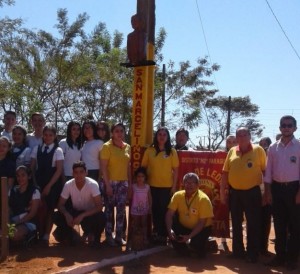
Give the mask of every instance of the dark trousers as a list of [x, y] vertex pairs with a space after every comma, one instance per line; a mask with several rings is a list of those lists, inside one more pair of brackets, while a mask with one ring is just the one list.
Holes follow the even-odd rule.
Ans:
[[231, 188], [230, 191], [230, 208], [232, 220], [233, 238], [233, 245], [232, 249], [234, 255], [243, 255], [245, 252], [243, 241], [243, 232], [242, 225], [244, 214], [246, 218], [247, 232], [247, 255], [250, 257], [257, 257], [259, 252], [260, 246], [261, 220], [261, 207], [262, 201], [261, 192], [259, 186], [257, 186], [248, 190], [238, 190]]
[[[198, 234], [191, 238], [190, 246], [201, 256], [205, 256], [207, 250], [206, 245], [207, 247], [208, 238], [211, 234], [211, 230], [212, 230], [211, 226], [210, 226], [203, 228]], [[173, 222], [172, 228], [176, 236], [183, 235], [187, 235], [191, 233], [192, 229], [187, 228], [182, 225], [179, 221], [177, 216], [175, 216]], [[184, 252], [187, 248], [187, 247], [186, 243], [181, 243], [177, 241], [171, 241], [174, 249], [180, 252]]]
[[[85, 217], [80, 224], [82, 229], [86, 235], [90, 234], [94, 234], [95, 242], [100, 242], [100, 238], [101, 234], [104, 230], [105, 224], [105, 216], [103, 212], [98, 212], [93, 215]], [[72, 241], [73, 239], [74, 231], [72, 227], [68, 226], [66, 219], [63, 214], [58, 211], [54, 213], [54, 215], [53, 220], [55, 225], [57, 226], [55, 233], [55, 237], [57, 241], [62, 241], [67, 240]], [[82, 211], [78, 211], [74, 209], [68, 210], [68, 211], [74, 218], [82, 213]]]
[[295, 200], [296, 195], [299, 188], [299, 181], [295, 182], [291, 182], [286, 184], [273, 182], [271, 186], [273, 202], [273, 213], [275, 233], [276, 238], [275, 245], [275, 250], [278, 257], [292, 261], [296, 262], [299, 253], [300, 235], [300, 205], [296, 205]]
[[262, 216], [261, 225], [261, 240], [260, 251], [263, 252], [267, 252], [268, 250], [268, 244], [270, 231], [271, 227], [272, 209], [271, 205], [266, 205], [261, 208], [262, 213], [261, 218]]
[[165, 222], [165, 217], [167, 210], [168, 205], [170, 201], [171, 196], [170, 192], [172, 188], [167, 188], [151, 187], [152, 202], [152, 206], [153, 228], [153, 232], [157, 233], [160, 236], [167, 236], [167, 232]]

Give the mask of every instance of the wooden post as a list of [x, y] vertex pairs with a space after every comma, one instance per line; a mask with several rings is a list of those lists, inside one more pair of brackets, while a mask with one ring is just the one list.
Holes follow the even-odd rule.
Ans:
[[8, 235], [8, 191], [7, 178], [5, 177], [1, 177], [1, 255], [0, 259], [1, 261], [6, 259], [8, 255], [9, 246]]

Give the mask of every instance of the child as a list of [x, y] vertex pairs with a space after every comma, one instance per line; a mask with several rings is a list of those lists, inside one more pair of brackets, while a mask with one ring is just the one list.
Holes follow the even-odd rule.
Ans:
[[31, 172], [29, 168], [25, 166], [19, 166], [16, 171], [16, 175], [17, 183], [11, 190], [9, 196], [9, 207], [11, 216], [10, 217], [11, 223], [15, 224], [15, 230], [14, 234], [10, 240], [17, 241], [21, 241], [27, 238], [27, 243], [35, 237], [36, 230], [35, 217], [36, 217], [40, 201], [40, 192], [31, 180]]
[[[132, 200], [130, 213], [131, 219], [131, 229], [130, 234], [131, 238], [132, 248], [137, 249], [148, 246], [148, 230], [147, 232], [148, 224], [148, 217], [151, 212], [152, 201], [150, 189], [149, 185], [146, 182], [147, 176], [147, 172], [145, 168], [141, 167], [135, 171], [135, 182], [132, 186]], [[142, 240], [141, 247], [134, 248], [134, 245], [137, 245], [136, 241], [138, 241], [137, 236], [138, 234], [142, 235]]]
[[26, 140], [27, 130], [21, 125], [17, 125], [13, 127], [12, 133], [13, 143], [11, 151], [12, 153], [12, 158], [15, 162], [16, 163], [16, 167], [23, 165], [28, 166], [30, 165], [30, 154], [31, 150], [27, 145]]
[[13, 160], [11, 158], [10, 152], [11, 148], [11, 144], [10, 140], [6, 137], [1, 135], [0, 140], [0, 178], [4, 177], [8, 178], [8, 187], [10, 188], [13, 186], [15, 173], [15, 164]]
[[38, 227], [39, 237], [46, 246], [49, 242], [49, 236], [53, 225], [52, 216], [57, 204], [62, 188], [62, 184], [60, 179], [63, 172], [63, 163], [64, 157], [62, 149], [58, 145], [56, 130], [55, 126], [48, 126], [46, 125], [43, 130], [43, 144], [35, 147], [32, 152], [31, 157], [31, 168], [34, 173], [35, 170], [35, 177], [34, 177], [36, 184], [40, 187], [42, 199], [42, 205], [39, 210], [38, 223]]
[[31, 125], [34, 131], [33, 132], [28, 134], [27, 137], [27, 141], [28, 145], [32, 151], [34, 147], [38, 145], [42, 145], [42, 141], [43, 129], [45, 125], [45, 119], [42, 113], [36, 112], [31, 115], [31, 120], [30, 118]]
[[4, 129], [1, 134], [1, 136], [5, 136], [6, 137], [11, 141], [12, 141], [12, 129], [16, 123], [16, 113], [13, 111], [6, 111], [4, 115], [3, 124], [4, 122]]

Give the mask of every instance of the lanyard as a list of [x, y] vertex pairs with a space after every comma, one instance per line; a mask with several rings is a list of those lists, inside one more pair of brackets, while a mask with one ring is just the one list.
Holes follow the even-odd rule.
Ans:
[[198, 193], [198, 191], [196, 192], [195, 193], [192, 198], [190, 202], [188, 204], [188, 201], [186, 197], [185, 198], [185, 202], [188, 209], [188, 213], [189, 212], [191, 205]]

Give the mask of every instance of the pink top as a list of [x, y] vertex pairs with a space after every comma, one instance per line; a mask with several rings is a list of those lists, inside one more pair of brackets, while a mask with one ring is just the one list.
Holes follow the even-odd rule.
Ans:
[[149, 212], [149, 206], [148, 193], [150, 190], [150, 189], [149, 185], [145, 184], [143, 188], [139, 187], [135, 184], [134, 183], [132, 187], [133, 189], [133, 196], [131, 208], [131, 214], [134, 215], [147, 215]]
[[275, 181], [283, 183], [286, 182], [299, 181], [300, 177], [300, 143], [297, 139], [293, 138], [286, 146], [279, 140], [271, 145], [268, 150], [267, 165], [265, 173], [264, 181], [267, 183], [272, 183], [272, 181]]

